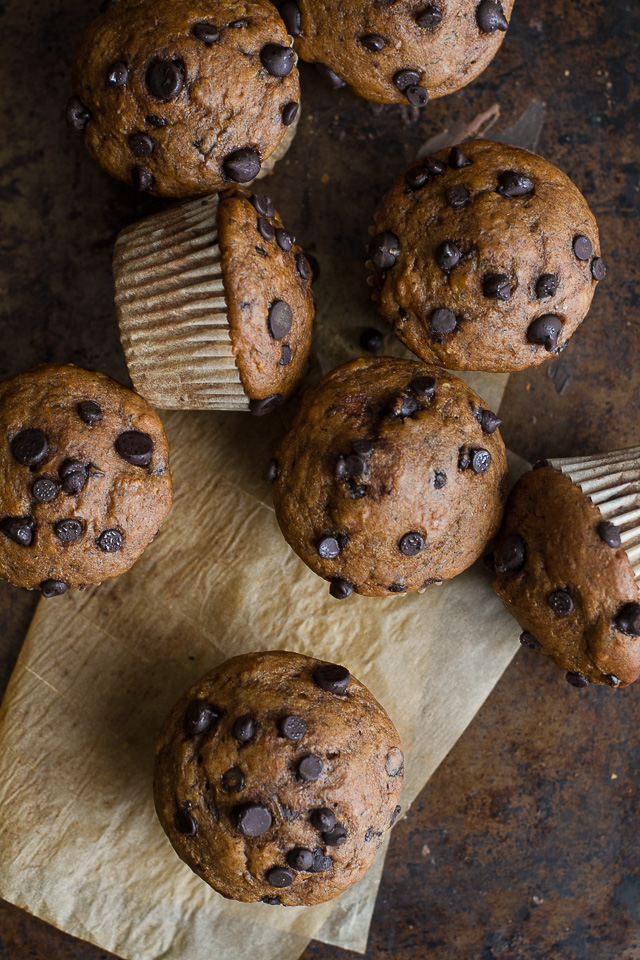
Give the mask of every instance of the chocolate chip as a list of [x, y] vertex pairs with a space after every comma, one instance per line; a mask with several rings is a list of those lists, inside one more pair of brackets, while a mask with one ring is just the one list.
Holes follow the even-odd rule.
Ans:
[[442, 22], [443, 16], [441, 9], [434, 3], [430, 3], [421, 11], [416, 16], [416, 23], [421, 27], [427, 29], [434, 29]]
[[281, 117], [282, 115], [282, 121], [285, 126], [291, 125], [294, 121], [298, 113], [299, 105], [296, 101], [290, 101], [283, 107]]
[[428, 175], [422, 164], [408, 169], [405, 174], [405, 182], [412, 192], [421, 188], [428, 182]]
[[224, 789], [228, 792], [233, 793], [237, 793], [243, 790], [245, 783], [245, 779], [244, 774], [240, 768], [236, 767], [231, 767], [221, 776], [221, 782]]
[[482, 410], [480, 421], [483, 432], [490, 435], [494, 433], [500, 426], [503, 421], [490, 410]]
[[367, 34], [359, 37], [359, 42], [368, 50], [372, 52], [379, 52], [386, 46], [386, 42], [384, 38], [377, 34]]
[[245, 743], [249, 742], [254, 738], [256, 730], [256, 725], [253, 719], [250, 715], [243, 715], [235, 720], [232, 727], [232, 736], [240, 743]]
[[284, 344], [282, 347], [282, 352], [280, 360], [278, 361], [279, 365], [283, 366], [290, 365], [292, 358], [292, 352], [289, 344]]
[[309, 755], [301, 760], [298, 765], [297, 772], [300, 779], [311, 782], [317, 780], [321, 775], [324, 769], [323, 761], [318, 757], [314, 755]]
[[88, 479], [88, 471], [84, 464], [79, 461], [68, 459], [64, 461], [59, 470], [59, 474], [61, 478], [61, 484], [63, 492], [67, 495], [78, 495], [84, 488]]
[[499, 180], [498, 193], [505, 197], [511, 198], [521, 196], [530, 193], [534, 187], [533, 181], [524, 174], [513, 170], [509, 170], [500, 174]]
[[388, 753], [385, 762], [385, 767], [387, 774], [391, 777], [396, 777], [404, 768], [404, 757], [402, 751], [396, 747], [392, 747]]
[[366, 488], [364, 485], [356, 483], [354, 480], [349, 480], [349, 484], [350, 490], [354, 499], [360, 499], [366, 495]]
[[149, 134], [141, 132], [137, 132], [129, 135], [129, 144], [132, 151], [136, 156], [141, 158], [150, 156], [154, 151], [155, 145], [153, 139]]
[[311, 279], [311, 273], [308, 261], [304, 254], [298, 253], [295, 258], [296, 266], [299, 274], [303, 279], [307, 281]]
[[411, 85], [404, 91], [408, 101], [412, 106], [419, 107], [423, 107], [429, 102], [429, 95], [427, 89], [420, 85]]
[[97, 539], [97, 545], [103, 552], [110, 553], [118, 552], [123, 547], [123, 535], [119, 530], [111, 528], [102, 532]]
[[220, 36], [220, 32], [218, 27], [206, 21], [201, 21], [193, 25], [192, 32], [195, 37], [202, 42], [208, 45], [212, 44], [218, 41]]
[[244, 836], [251, 837], [256, 837], [265, 833], [270, 827], [272, 823], [272, 816], [267, 808], [259, 804], [247, 804], [234, 810], [236, 823], [238, 829]]
[[331, 68], [324, 64], [320, 63], [315, 63], [316, 70], [326, 83], [334, 89], [339, 89], [346, 86], [346, 82], [335, 73]]
[[21, 546], [26, 547], [30, 546], [33, 541], [35, 525], [33, 520], [29, 517], [8, 517], [0, 520], [0, 531], [9, 539]]
[[511, 294], [511, 286], [509, 278], [506, 274], [490, 274], [483, 279], [483, 292], [485, 297], [498, 300], [505, 301], [510, 300]]
[[610, 686], [614, 687], [614, 688], [619, 686], [621, 682], [619, 678], [612, 674], [604, 674], [605, 678]]
[[547, 598], [547, 603], [555, 615], [560, 617], [569, 615], [574, 609], [574, 601], [570, 594], [564, 590], [556, 590], [549, 594]]
[[455, 209], [458, 209], [464, 207], [468, 201], [470, 196], [469, 192], [464, 186], [457, 184], [449, 187], [445, 192], [445, 198], [448, 205]]
[[336, 817], [333, 811], [328, 808], [319, 808], [312, 811], [310, 818], [312, 824], [320, 833], [329, 832], [336, 826]]
[[360, 456], [366, 459], [371, 457], [375, 449], [373, 441], [364, 439], [353, 441], [352, 447], [353, 451]]
[[11, 442], [11, 450], [15, 459], [22, 464], [28, 466], [37, 466], [45, 462], [48, 456], [49, 450], [47, 438], [39, 429], [27, 429], [16, 435]]
[[187, 708], [184, 717], [184, 730], [187, 737], [191, 737], [204, 732], [209, 729], [220, 716], [219, 712], [205, 699], [199, 698], [192, 701]]
[[262, 898], [260, 902], [270, 905], [282, 905], [282, 902], [279, 896], [275, 895], [270, 895]]
[[392, 813], [389, 825], [389, 829], [393, 827], [397, 819], [400, 814], [402, 809], [400, 805], [397, 805]]
[[287, 28], [288, 33], [293, 37], [302, 35], [301, 20], [301, 12], [299, 7], [295, 0], [284, 0], [277, 9]]
[[261, 161], [257, 152], [250, 148], [241, 148], [230, 153], [225, 159], [223, 163], [223, 170], [226, 178], [235, 182], [244, 183], [251, 181], [257, 176], [261, 168]]
[[268, 43], [261, 48], [260, 55], [260, 59], [264, 67], [270, 75], [281, 78], [288, 76], [294, 68], [295, 62], [295, 57], [293, 48], [284, 46], [274, 43]]
[[603, 521], [598, 524], [597, 531], [602, 541], [610, 547], [616, 548], [621, 546], [621, 538], [620, 531], [616, 525], [607, 521]]
[[345, 466], [347, 476], [356, 477], [361, 476], [367, 472], [367, 466], [364, 458], [355, 453], [348, 455], [345, 459]]
[[[317, 685], [326, 691], [338, 695], [342, 695], [346, 694], [351, 678], [349, 671], [344, 667], [340, 665], [327, 663], [320, 665], [314, 669], [313, 678]], [[349, 584], [351, 588], [350, 593], [353, 591], [353, 586]]]
[[566, 681], [571, 685], [578, 688], [583, 688], [588, 686], [590, 682], [583, 674], [576, 672], [567, 672], [566, 677]]
[[437, 265], [445, 272], [450, 272], [461, 260], [462, 254], [457, 245], [451, 241], [445, 241], [435, 250], [435, 257]]
[[640, 636], [640, 604], [636, 602], [629, 602], [622, 606], [615, 617], [614, 626], [621, 632], [631, 636]]
[[592, 243], [587, 236], [579, 235], [574, 238], [573, 245], [573, 251], [578, 260], [585, 261], [589, 259], [593, 251]]
[[306, 724], [302, 717], [295, 715], [289, 715], [281, 719], [279, 726], [280, 733], [289, 740], [296, 742], [302, 739], [306, 732]]
[[291, 868], [296, 871], [311, 871], [313, 866], [314, 857], [312, 851], [301, 847], [296, 847], [288, 852], [287, 857], [287, 861]]
[[435, 471], [434, 476], [434, 489], [442, 489], [446, 485], [447, 479], [446, 474], [441, 471]]
[[272, 886], [278, 888], [284, 888], [289, 886], [293, 883], [294, 877], [293, 871], [286, 867], [276, 866], [267, 871], [266, 876], [267, 882]]
[[393, 77], [393, 83], [399, 91], [404, 92], [411, 86], [419, 83], [421, 76], [420, 71], [414, 69], [406, 68], [396, 72]]
[[269, 241], [273, 239], [275, 235], [275, 229], [268, 219], [260, 216], [257, 221], [257, 229], [264, 240]]
[[178, 96], [184, 86], [185, 78], [185, 70], [183, 61], [155, 58], [148, 67], [146, 75], [146, 84], [152, 96], [162, 101], [168, 101]]
[[515, 572], [522, 570], [526, 561], [526, 548], [524, 540], [517, 534], [509, 534], [500, 538], [496, 543], [494, 549], [494, 562], [496, 573]]
[[285, 252], [290, 252], [295, 242], [295, 238], [293, 235], [282, 228], [276, 228], [275, 233], [277, 245]]
[[42, 477], [35, 481], [32, 487], [32, 494], [35, 500], [40, 503], [48, 503], [54, 500], [58, 494], [60, 487], [56, 482], [48, 478]]
[[592, 277], [597, 281], [601, 281], [605, 278], [607, 270], [603, 260], [599, 257], [595, 257], [592, 261], [591, 268]]
[[505, 16], [502, 4], [496, 0], [481, 0], [476, 12], [476, 17], [478, 25], [481, 31], [485, 33], [492, 33], [497, 30], [506, 31], [508, 27], [508, 22]]
[[334, 559], [340, 554], [340, 546], [337, 539], [331, 536], [325, 536], [317, 543], [317, 551], [320, 557], [324, 559]]
[[519, 638], [521, 645], [534, 650], [537, 650], [541, 648], [541, 644], [531, 633], [527, 631], [523, 631]]
[[430, 175], [437, 176], [441, 175], [446, 169], [446, 164], [442, 161], [435, 157], [427, 156], [423, 161], [424, 167]]
[[174, 820], [175, 827], [178, 832], [186, 836], [194, 836], [198, 834], [198, 826], [197, 822], [191, 813], [180, 809], [176, 814]]
[[331, 846], [338, 846], [346, 843], [347, 837], [346, 829], [340, 824], [336, 824], [334, 828], [331, 831], [323, 833], [323, 839], [326, 845]]
[[167, 126], [167, 119], [156, 115], [147, 115], [145, 118], [145, 122], [157, 128], [162, 128]]
[[276, 340], [282, 339], [290, 332], [293, 321], [293, 314], [290, 305], [282, 300], [276, 300], [270, 306], [267, 320], [267, 324], [271, 337]]
[[346, 464], [344, 456], [339, 456], [335, 464], [334, 468], [333, 475], [335, 479], [344, 479], [347, 475], [347, 471]]
[[43, 581], [40, 585], [42, 596], [46, 599], [48, 599], [65, 594], [69, 588], [65, 582], [53, 579]]
[[456, 318], [452, 311], [446, 308], [438, 308], [432, 312], [430, 319], [430, 329], [432, 335], [439, 337], [452, 333], [456, 327]]
[[558, 316], [551, 314], [546, 314], [537, 318], [530, 323], [527, 332], [527, 340], [531, 343], [542, 346], [549, 352], [553, 351], [556, 348], [559, 335], [562, 330], [562, 321]]
[[451, 150], [448, 160], [449, 166], [453, 169], [459, 169], [471, 165], [471, 162], [465, 154], [460, 146], [454, 146]]
[[271, 218], [275, 215], [275, 210], [273, 202], [268, 196], [260, 194], [252, 194], [249, 201], [253, 206], [257, 213], [264, 217]]
[[76, 132], [82, 132], [86, 127], [92, 116], [91, 112], [82, 102], [78, 96], [72, 96], [67, 104], [66, 113], [66, 120], [69, 127]]
[[54, 529], [56, 536], [63, 542], [72, 542], [76, 540], [82, 535], [83, 527], [81, 522], [72, 518], [59, 521], [55, 524]]
[[132, 186], [139, 192], [145, 192], [153, 189], [155, 182], [155, 178], [149, 170], [139, 165], [137, 165], [132, 168]]
[[556, 276], [551, 274], [542, 274], [536, 282], [535, 292], [538, 299], [545, 299], [555, 296], [557, 291], [558, 281]]
[[98, 403], [92, 400], [86, 400], [79, 403], [76, 408], [79, 416], [87, 425], [91, 426], [102, 420], [103, 412]]
[[252, 414], [256, 416], [262, 416], [270, 413], [278, 407], [279, 407], [282, 401], [282, 394], [276, 393], [265, 398], [259, 399], [251, 399], [249, 402], [249, 409]]
[[107, 72], [107, 82], [114, 87], [118, 88], [125, 85], [129, 77], [129, 70], [127, 64], [122, 61], [117, 61], [112, 63]]
[[332, 866], [333, 862], [332, 858], [324, 855], [321, 848], [316, 848], [313, 852], [313, 866], [311, 872], [316, 873], [324, 872]]
[[395, 264], [400, 253], [400, 246], [398, 238], [395, 234], [389, 231], [384, 231], [374, 236], [369, 245], [369, 255], [375, 266], [381, 269], [388, 269]]
[[134, 430], [122, 433], [115, 439], [115, 449], [117, 454], [124, 460], [130, 464], [141, 467], [146, 466], [150, 463], [154, 449], [154, 443], [152, 439], [148, 434]]
[[425, 541], [423, 536], [417, 532], [408, 532], [401, 537], [398, 545], [401, 553], [406, 556], [410, 557], [415, 556], [424, 548]]

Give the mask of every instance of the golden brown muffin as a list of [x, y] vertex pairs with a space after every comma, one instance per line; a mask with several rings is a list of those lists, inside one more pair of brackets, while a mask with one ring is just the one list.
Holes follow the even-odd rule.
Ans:
[[524, 149], [487, 141], [474, 141], [436, 153], [411, 166], [390, 189], [375, 220], [375, 233], [368, 250], [374, 269], [374, 296], [380, 313], [406, 347], [423, 359], [454, 369], [508, 371], [534, 366], [562, 350], [588, 312], [597, 283], [606, 273], [600, 254], [598, 228], [584, 198], [564, 173], [547, 161]]
[[270, 469], [276, 515], [285, 539], [313, 571], [331, 582], [330, 593], [341, 600], [356, 592], [370, 597], [417, 591], [436, 581], [452, 578], [470, 566], [480, 555], [500, 525], [508, 480], [504, 445], [498, 431], [500, 421], [464, 382], [435, 367], [415, 361], [384, 358], [355, 360], [333, 370], [305, 394], [291, 430], [283, 440]]
[[294, 392], [307, 371], [314, 312], [310, 267], [294, 236], [286, 231], [269, 197], [237, 189], [179, 206], [126, 229], [117, 240], [114, 261], [115, 300], [124, 352], [134, 386], [154, 405], [161, 408], [247, 410], [259, 415], [272, 411]]
[[386, 831], [396, 819], [404, 766], [400, 739], [388, 715], [368, 691], [346, 668], [290, 652], [253, 653], [231, 658], [201, 679], [178, 701], [165, 722], [157, 744], [154, 791], [157, 814], [177, 854], [205, 881], [227, 898], [287, 905], [311, 905], [331, 899], [359, 880], [370, 865]]
[[601, 511], [573, 481], [550, 464], [525, 474], [516, 484], [508, 499], [503, 526], [494, 546], [495, 591], [524, 630], [521, 639], [523, 645], [541, 651], [567, 672], [567, 680], [575, 686], [585, 686], [590, 682], [618, 687], [632, 683], [640, 674], [640, 597], [632, 566], [616, 525], [604, 520]]
[[304, 60], [316, 62], [327, 79], [336, 87], [349, 83], [362, 98], [385, 103], [407, 103], [423, 107], [429, 99], [444, 96], [468, 84], [486, 68], [497, 52], [503, 40], [513, 6], [513, 0], [392, 0], [388, 2], [353, 0], [285, 0], [278, 7], [290, 33], [294, 37], [296, 50]]
[[0, 491], [0, 576], [19, 586], [41, 590], [45, 598], [60, 595], [71, 589], [117, 577], [132, 565], [157, 532], [172, 505], [172, 489], [168, 445], [160, 419], [144, 399], [104, 375], [71, 365], [47, 364], [0, 382], [0, 429], [4, 445]]
[[255, 178], [296, 119], [299, 101], [299, 79], [290, 38], [274, 7], [266, 0], [121, 0], [108, 8], [90, 24], [77, 53], [73, 73], [74, 94], [67, 107], [67, 120], [73, 129], [84, 132], [84, 141], [92, 157], [111, 175], [157, 196], [190, 197], [218, 191], [231, 182], [249, 182]]

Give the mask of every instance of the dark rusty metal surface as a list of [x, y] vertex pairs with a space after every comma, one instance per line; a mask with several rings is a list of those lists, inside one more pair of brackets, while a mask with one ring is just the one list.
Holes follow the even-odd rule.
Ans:
[[[571, 689], [552, 666], [527, 650], [518, 654], [479, 715], [395, 830], [374, 917], [367, 960], [560, 958], [566, 960], [638, 960], [640, 954], [640, 852], [637, 833], [640, 769], [640, 690]], [[347, 92], [323, 89], [312, 68], [302, 65], [304, 108], [297, 141], [267, 186], [287, 224], [312, 253], [352, 260], [364, 279], [359, 302], [367, 300], [361, 257], [372, 215], [387, 186], [427, 139], [500, 103], [502, 129], [513, 124], [533, 99], [546, 102], [546, 118], [537, 150], [563, 168], [582, 189], [598, 219], [609, 275], [596, 294], [591, 314], [560, 359], [535, 370], [512, 375], [502, 409], [507, 444], [526, 457], [590, 452], [640, 442], [639, 415], [640, 318], [639, 301], [640, 198], [638, 58], [640, 7], [637, 0], [516, 0], [512, 25], [497, 59], [472, 87], [430, 105], [418, 119], [398, 107], [372, 107]], [[95, 8], [85, 0], [6, 0], [0, 3], [2, 147], [0, 155], [0, 307], [2, 311], [0, 376], [48, 359], [69, 360], [127, 379], [115, 328], [110, 281], [110, 253], [118, 229], [159, 205], [104, 177], [62, 121], [72, 52]], [[107, 955], [5, 904], [0, 906], [0, 958], [8, 960], [106, 960]], [[0, 684], [5, 684], [35, 603], [33, 596], [0, 583]], [[313, 943], [304, 960], [333, 960], [349, 954]]]

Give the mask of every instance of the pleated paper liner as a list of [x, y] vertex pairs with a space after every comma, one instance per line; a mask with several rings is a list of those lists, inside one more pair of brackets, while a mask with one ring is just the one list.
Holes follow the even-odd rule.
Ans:
[[229, 327], [217, 227], [218, 194], [184, 204], [149, 218], [124, 230], [116, 241], [114, 260], [115, 300], [121, 339], [129, 372], [136, 390], [157, 408], [248, 410], [249, 405], [235, 360]]
[[615, 525], [620, 533], [621, 543], [631, 563], [636, 583], [640, 582], [640, 446], [588, 457], [553, 459], [546, 461], [571, 479], [598, 508], [604, 520]]

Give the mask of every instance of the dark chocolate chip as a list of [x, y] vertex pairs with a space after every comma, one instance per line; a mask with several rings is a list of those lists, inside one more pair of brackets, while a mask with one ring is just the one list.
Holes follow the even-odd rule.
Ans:
[[512, 198], [528, 194], [534, 189], [534, 182], [524, 174], [513, 170], [508, 170], [500, 174], [499, 180], [498, 193], [505, 197]]
[[282, 228], [276, 228], [275, 233], [277, 245], [285, 252], [290, 252], [295, 242], [295, 236]]
[[621, 632], [631, 636], [640, 636], [640, 604], [637, 602], [629, 602], [622, 606], [615, 617], [614, 626]]
[[393, 77], [393, 83], [399, 91], [404, 92], [411, 86], [419, 83], [421, 76], [420, 71], [414, 69], [406, 68], [396, 72]]
[[280, 360], [278, 361], [279, 365], [283, 366], [290, 365], [292, 358], [292, 353], [291, 348], [289, 344], [284, 344], [282, 347], [282, 351]]
[[281, 899], [276, 895], [269, 895], [262, 898], [260, 902], [270, 905], [282, 905]]
[[398, 545], [401, 553], [406, 556], [410, 557], [415, 556], [424, 548], [425, 541], [423, 536], [417, 532], [408, 532], [401, 537]]
[[295, 0], [285, 0], [279, 6], [278, 11], [287, 28], [288, 33], [293, 37], [302, 35], [301, 18], [301, 12], [299, 7]]
[[84, 464], [79, 461], [69, 459], [64, 461], [59, 470], [59, 474], [61, 478], [62, 491], [67, 495], [78, 495], [84, 488], [88, 479], [88, 471]]
[[474, 473], [481, 474], [486, 473], [491, 464], [492, 460], [490, 452], [483, 448], [470, 451], [470, 465]]
[[208, 45], [212, 44], [218, 41], [220, 36], [220, 31], [218, 27], [206, 21], [201, 21], [193, 25], [192, 32], [195, 37], [202, 42]]
[[253, 206], [257, 213], [264, 217], [270, 218], [275, 215], [275, 208], [273, 202], [268, 196], [261, 194], [252, 194], [249, 201]]
[[576, 672], [567, 672], [566, 677], [566, 681], [571, 685], [578, 688], [583, 688], [588, 686], [590, 682], [583, 674]]
[[476, 12], [476, 17], [478, 25], [481, 31], [485, 33], [492, 33], [498, 30], [502, 31], [506, 31], [508, 27], [508, 21], [505, 16], [502, 4], [496, 0], [481, 0]]
[[278, 461], [272, 457], [269, 462], [267, 472], [267, 483], [273, 483], [277, 479], [278, 473]]
[[294, 101], [290, 101], [282, 108], [282, 121], [285, 126], [290, 126], [296, 118], [299, 108], [299, 104]]
[[400, 246], [398, 238], [395, 234], [389, 231], [384, 231], [374, 236], [369, 245], [369, 255], [375, 266], [381, 269], [389, 269], [395, 264], [400, 253]]
[[605, 674], [605, 678], [610, 686], [614, 687], [614, 688], [619, 686], [621, 682], [619, 678], [612, 674]]
[[336, 461], [334, 468], [333, 475], [335, 479], [344, 479], [347, 475], [347, 471], [346, 464], [344, 456], [340, 455]]
[[555, 296], [557, 291], [558, 281], [556, 276], [552, 274], [542, 274], [536, 282], [535, 290], [537, 299], [545, 299]]
[[455, 209], [458, 209], [464, 207], [468, 201], [470, 196], [469, 192], [462, 184], [457, 184], [449, 187], [445, 192], [445, 198], [448, 205]]
[[451, 150], [448, 160], [449, 166], [453, 169], [459, 169], [471, 165], [471, 162], [465, 154], [460, 146], [454, 146]]
[[458, 264], [462, 257], [462, 253], [456, 244], [451, 241], [445, 241], [435, 250], [435, 258], [438, 265], [444, 272], [449, 272]]
[[595, 257], [592, 261], [591, 266], [592, 277], [599, 282], [605, 278], [607, 270], [603, 260], [599, 257]]
[[405, 182], [409, 188], [413, 191], [420, 189], [428, 182], [428, 175], [423, 165], [419, 165], [408, 169], [405, 174]]
[[145, 122], [157, 128], [162, 128], [166, 126], [168, 122], [167, 119], [156, 115], [147, 115], [145, 118]]
[[612, 548], [616, 548], [621, 546], [621, 536], [620, 531], [616, 525], [607, 521], [603, 521], [598, 524], [597, 531], [602, 541]]
[[394, 826], [397, 819], [400, 814], [402, 809], [400, 805], [397, 805], [392, 813], [389, 825], [389, 829]]
[[69, 518], [57, 522], [54, 527], [55, 534], [62, 542], [72, 542], [76, 540], [82, 535], [83, 527], [81, 522], [73, 518]]
[[316, 848], [313, 852], [313, 866], [311, 872], [316, 873], [324, 872], [332, 866], [333, 862], [332, 858], [324, 855], [321, 848]]
[[419, 107], [425, 107], [429, 100], [429, 95], [427, 90], [422, 85], [413, 84], [404, 91], [408, 101], [412, 106]]
[[109, 529], [102, 532], [97, 539], [97, 544], [100, 550], [107, 553], [114, 553], [119, 551], [123, 545], [123, 535], [118, 529]]
[[270, 827], [272, 823], [272, 817], [269, 811], [265, 806], [258, 804], [247, 804], [234, 810], [236, 823], [238, 829], [244, 836], [251, 837], [256, 837], [265, 833]]
[[232, 736], [240, 743], [245, 743], [249, 742], [254, 738], [256, 731], [256, 723], [250, 715], [243, 715], [235, 720], [232, 727]]
[[185, 78], [185, 70], [183, 61], [155, 58], [148, 67], [146, 75], [146, 84], [152, 96], [162, 101], [168, 101], [178, 96], [184, 86]]
[[481, 412], [481, 416], [480, 421], [483, 432], [490, 435], [494, 433], [499, 428], [503, 421], [491, 411], [484, 408]]
[[115, 448], [118, 455], [125, 461], [132, 465], [143, 467], [149, 465], [152, 458], [154, 447], [154, 443], [152, 439], [148, 434], [134, 430], [122, 433], [115, 439]]
[[[351, 678], [349, 671], [341, 665], [326, 663], [315, 668], [313, 674], [313, 678], [317, 685], [326, 691], [338, 695], [342, 695], [346, 694]], [[352, 593], [353, 587], [349, 584], [350, 588]]]
[[257, 229], [264, 240], [269, 241], [275, 237], [275, 229], [268, 219], [260, 216], [257, 221]]
[[155, 145], [153, 139], [149, 134], [141, 132], [135, 132], [129, 136], [129, 144], [132, 151], [137, 157], [142, 158], [150, 156], [154, 151]]
[[429, 3], [425, 8], [416, 15], [416, 23], [421, 27], [427, 29], [435, 29], [442, 22], [443, 16], [442, 12], [438, 5], [434, 3]]
[[570, 594], [565, 590], [557, 590], [550, 593], [547, 599], [548, 605], [556, 616], [560, 617], [569, 615], [574, 609], [574, 601]]
[[132, 168], [132, 186], [139, 192], [145, 192], [153, 189], [155, 182], [155, 177], [149, 170], [139, 165], [137, 165]]
[[391, 777], [395, 777], [401, 773], [404, 768], [404, 757], [402, 751], [396, 747], [392, 747], [388, 753], [385, 762], [385, 767], [387, 774]]
[[293, 314], [290, 305], [282, 300], [275, 300], [270, 306], [267, 320], [267, 324], [271, 337], [276, 340], [282, 339], [290, 332], [293, 321]]
[[430, 398], [435, 395], [437, 388], [437, 382], [435, 378], [431, 376], [418, 376], [411, 381], [410, 388], [417, 397], [424, 398]]
[[184, 730], [187, 737], [191, 737], [204, 732], [209, 729], [220, 716], [219, 712], [205, 699], [199, 698], [192, 701], [187, 708], [184, 717]]
[[296, 847], [288, 852], [287, 857], [287, 861], [291, 868], [296, 871], [311, 871], [313, 866], [314, 857], [312, 851], [300, 847]]
[[361, 476], [367, 472], [367, 466], [364, 458], [355, 453], [348, 455], [345, 459], [345, 467], [347, 476], [356, 477]]
[[330, 831], [324, 832], [322, 836], [324, 841], [327, 846], [338, 846], [346, 843], [347, 837], [346, 829], [339, 823]]
[[311, 279], [311, 273], [308, 261], [304, 254], [298, 253], [295, 258], [296, 265], [298, 272], [302, 279], [307, 281]]
[[127, 64], [122, 61], [117, 61], [112, 63], [107, 72], [107, 80], [110, 85], [117, 88], [124, 86], [129, 78], [129, 70]]
[[85, 128], [92, 117], [92, 113], [82, 102], [78, 96], [72, 96], [67, 104], [66, 113], [66, 120], [69, 128], [77, 132], [82, 132]]
[[249, 403], [249, 409], [252, 414], [258, 416], [262, 416], [270, 413], [282, 404], [282, 394], [276, 393], [265, 398], [259, 399], [251, 399]]
[[496, 543], [494, 549], [494, 560], [496, 573], [515, 572], [522, 570], [526, 562], [526, 548], [524, 540], [517, 534], [510, 534], [500, 538]]
[[430, 156], [427, 156], [423, 161], [424, 167], [430, 175], [437, 176], [441, 175], [446, 169], [446, 164], [438, 158]]
[[103, 416], [103, 412], [99, 405], [94, 400], [88, 400], [82, 401], [77, 405], [77, 411], [79, 416], [87, 425], [91, 426], [101, 421]]
[[301, 740], [304, 736], [306, 732], [306, 722], [300, 717], [296, 715], [289, 715], [282, 718], [279, 724], [280, 733], [286, 738], [294, 742]]
[[485, 297], [498, 300], [505, 301], [510, 300], [511, 294], [511, 284], [509, 278], [506, 274], [490, 274], [483, 279], [483, 292]]
[[278, 888], [284, 888], [289, 886], [293, 883], [294, 877], [294, 873], [289, 868], [285, 867], [276, 866], [267, 871], [266, 876], [267, 882], [272, 886]]
[[541, 648], [541, 644], [531, 633], [527, 631], [523, 631], [520, 636], [520, 641], [521, 645], [534, 650], [537, 650]]
[[231, 767], [221, 776], [221, 782], [223, 787], [227, 792], [234, 793], [238, 793], [244, 789], [245, 781], [244, 774], [240, 768], [236, 767]]
[[324, 769], [323, 761], [318, 757], [314, 755], [309, 755], [300, 761], [297, 768], [298, 777], [302, 780], [311, 782], [317, 780], [321, 775]]
[[527, 332], [527, 338], [530, 343], [542, 346], [549, 352], [553, 351], [557, 345], [558, 338], [562, 330], [562, 321], [557, 315], [551, 314], [546, 314], [537, 318], [530, 323]]
[[340, 546], [337, 539], [331, 536], [325, 536], [318, 541], [317, 547], [317, 551], [320, 557], [324, 559], [334, 559], [340, 554]]
[[15, 459], [22, 464], [28, 466], [37, 466], [45, 462], [48, 456], [49, 448], [46, 436], [39, 429], [27, 429], [15, 436], [11, 442], [11, 450]]
[[258, 153], [254, 150], [250, 148], [241, 148], [230, 153], [225, 159], [223, 163], [223, 168], [226, 178], [235, 182], [244, 183], [251, 181], [257, 176], [261, 168], [261, 161]]
[[386, 46], [386, 42], [384, 38], [377, 34], [366, 34], [359, 38], [360, 43], [368, 50], [372, 52], [379, 52]]
[[573, 251], [578, 260], [586, 261], [591, 257], [593, 250], [592, 244], [588, 237], [583, 235], [579, 235], [574, 238], [573, 245]]
[[349, 484], [350, 490], [354, 499], [360, 499], [366, 495], [366, 488], [364, 485], [356, 483], [355, 481], [350, 479]]
[[186, 836], [194, 836], [198, 834], [198, 826], [197, 822], [191, 813], [180, 809], [176, 814], [174, 820], [175, 827], [178, 832]]
[[53, 579], [49, 579], [42, 582], [40, 586], [41, 591], [44, 598], [48, 599], [65, 594], [69, 588], [65, 582]]
[[32, 494], [35, 500], [40, 503], [48, 503], [54, 500], [58, 494], [60, 489], [59, 485], [54, 481], [48, 478], [41, 477], [32, 485]]
[[352, 448], [355, 453], [364, 458], [367, 459], [371, 457], [375, 449], [373, 441], [362, 439], [361, 440], [357, 440], [352, 444]]
[[293, 48], [273, 43], [268, 43], [262, 47], [260, 54], [260, 58], [263, 65], [269, 74], [276, 77], [283, 78], [289, 75], [293, 69], [295, 64], [295, 57]]
[[339, 89], [346, 86], [346, 82], [335, 73], [331, 68], [324, 64], [320, 63], [315, 63], [316, 70], [326, 83], [333, 89]]
[[29, 517], [8, 517], [0, 520], [0, 531], [9, 539], [21, 546], [26, 547], [30, 546], [33, 541], [35, 525], [33, 520]]
[[446, 485], [447, 479], [446, 474], [441, 471], [435, 471], [434, 476], [434, 489], [442, 489]]
[[336, 817], [333, 811], [328, 808], [319, 808], [312, 811], [310, 818], [311, 822], [315, 829], [322, 833], [331, 831], [336, 826]]
[[430, 319], [430, 329], [432, 335], [439, 337], [452, 333], [456, 327], [456, 318], [452, 311], [446, 308], [438, 308], [432, 312]]

